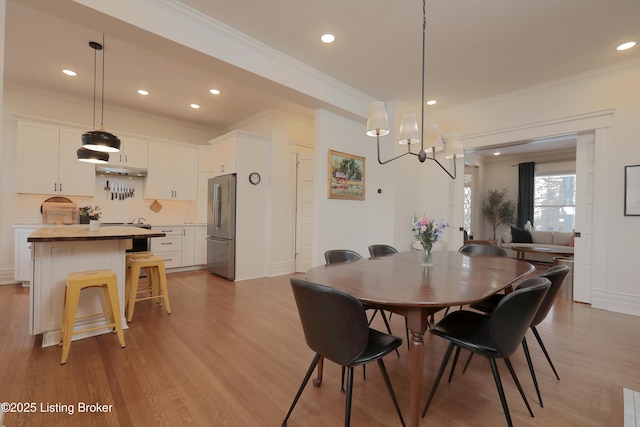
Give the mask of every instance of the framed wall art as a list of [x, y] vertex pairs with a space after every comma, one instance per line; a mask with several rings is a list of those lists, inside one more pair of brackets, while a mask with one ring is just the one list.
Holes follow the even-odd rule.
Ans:
[[640, 165], [633, 165], [631, 166], [625, 166], [625, 193], [624, 216], [640, 216]]
[[365, 158], [358, 156], [331, 150], [329, 150], [328, 169], [328, 198], [333, 199], [361, 200], [365, 200]]

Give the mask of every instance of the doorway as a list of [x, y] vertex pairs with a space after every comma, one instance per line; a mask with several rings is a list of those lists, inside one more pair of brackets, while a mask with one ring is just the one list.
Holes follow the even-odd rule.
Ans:
[[[480, 149], [495, 147], [501, 144], [508, 145], [512, 141], [525, 141], [542, 140], [549, 135], [562, 135], [573, 134], [577, 136], [576, 151], [576, 177], [577, 183], [575, 252], [574, 275], [574, 300], [591, 304], [594, 284], [606, 282], [607, 272], [606, 264], [592, 261], [601, 257], [606, 248], [595, 245], [594, 241], [605, 240], [597, 236], [606, 236], [606, 221], [602, 220], [606, 215], [606, 207], [599, 203], [594, 194], [607, 192], [607, 188], [601, 188], [607, 180], [596, 179], [596, 172], [601, 169], [600, 163], [606, 159], [607, 148], [613, 115], [613, 109], [595, 112], [541, 122], [465, 137], [466, 145]], [[465, 152], [465, 160], [469, 160]], [[479, 175], [482, 179], [482, 170]]]
[[295, 271], [304, 273], [312, 267], [313, 231], [313, 218], [314, 202], [313, 198], [314, 194], [313, 188], [314, 154], [308, 153], [298, 153], [296, 161], [296, 210]]

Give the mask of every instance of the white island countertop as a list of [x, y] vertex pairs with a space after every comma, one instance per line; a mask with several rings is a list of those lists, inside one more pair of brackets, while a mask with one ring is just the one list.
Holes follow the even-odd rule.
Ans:
[[96, 231], [92, 231], [87, 227], [77, 226], [79, 227], [48, 227], [36, 229], [33, 233], [30, 234], [27, 240], [30, 242], [51, 242], [74, 241], [103, 240], [115, 240], [141, 238], [160, 237], [164, 237], [165, 233], [155, 230], [151, 230], [132, 226], [112, 227], [101, 227]]

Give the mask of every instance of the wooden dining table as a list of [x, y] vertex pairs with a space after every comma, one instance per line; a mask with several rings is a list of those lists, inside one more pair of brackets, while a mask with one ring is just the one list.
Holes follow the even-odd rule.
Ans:
[[[312, 268], [305, 273], [306, 280], [345, 291], [365, 304], [405, 316], [410, 333], [409, 354], [410, 406], [410, 426], [418, 426], [420, 421], [421, 395], [424, 355], [424, 334], [428, 327], [428, 317], [445, 307], [465, 305], [480, 301], [494, 294], [511, 287], [515, 282], [535, 272], [535, 267], [524, 261], [501, 257], [463, 254], [456, 251], [433, 251], [433, 265], [428, 267], [422, 266], [422, 252], [412, 251], [379, 257], [319, 266]], [[314, 384], [319, 385], [322, 379], [320, 370]]]

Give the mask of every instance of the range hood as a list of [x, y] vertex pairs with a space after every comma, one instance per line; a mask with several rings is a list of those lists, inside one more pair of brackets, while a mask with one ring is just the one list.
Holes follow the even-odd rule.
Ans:
[[147, 176], [147, 169], [136, 168], [127, 166], [106, 165], [96, 165], [96, 173], [105, 174], [115, 175], [130, 176], [143, 177]]

